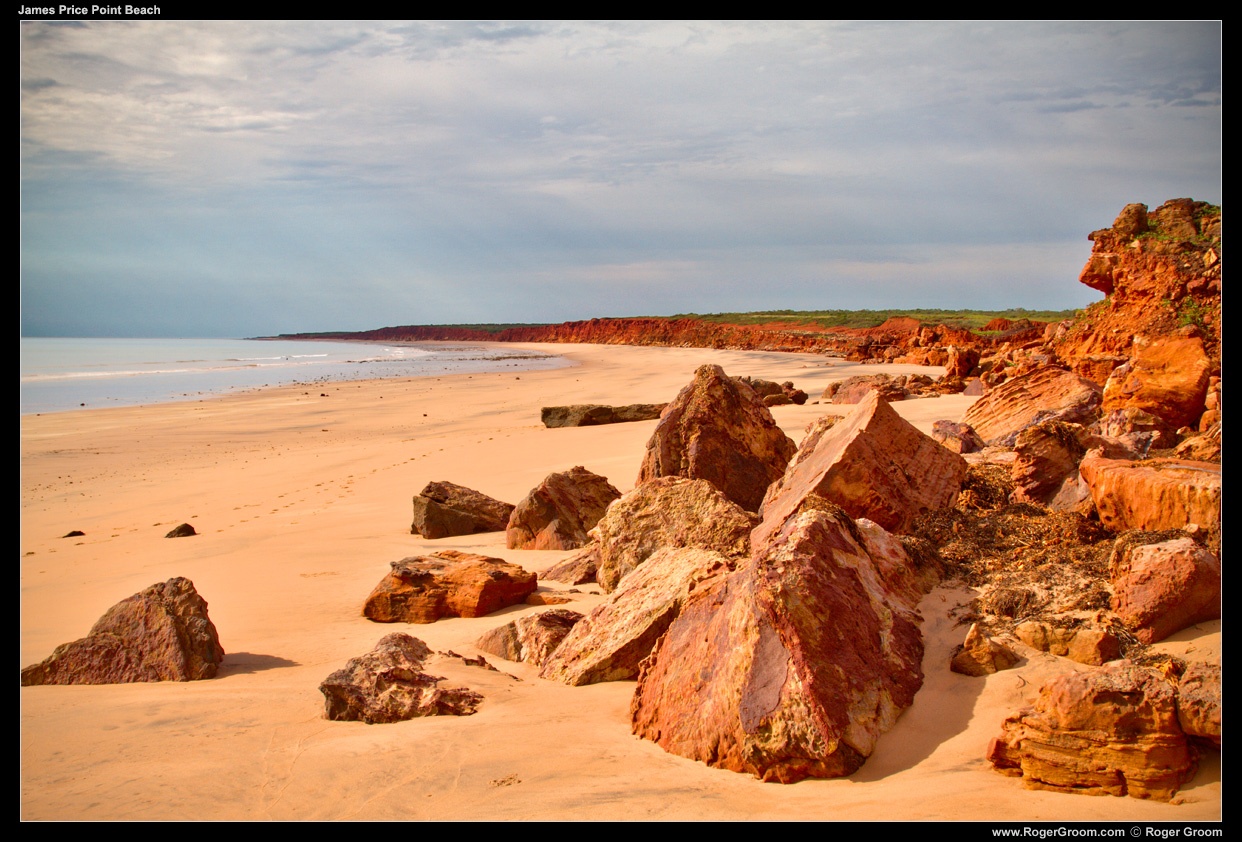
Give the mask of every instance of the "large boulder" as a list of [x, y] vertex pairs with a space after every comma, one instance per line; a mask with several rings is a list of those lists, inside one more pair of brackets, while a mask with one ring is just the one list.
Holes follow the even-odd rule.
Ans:
[[509, 549], [568, 550], [581, 548], [589, 542], [588, 533], [603, 515], [610, 503], [622, 494], [604, 478], [579, 465], [570, 470], [550, 474], [519, 503], [511, 515], [506, 532], [506, 545]]
[[153, 585], [113, 606], [95, 623], [87, 637], [60, 646], [44, 661], [21, 670], [22, 686], [46, 684], [104, 684], [207, 679], [215, 676], [224, 656], [215, 626], [208, 617], [206, 601], [198, 594], [190, 580], [178, 577]]
[[968, 469], [965, 461], [900, 417], [876, 392], [870, 392], [841, 423], [809, 432], [784, 475], [769, 489], [761, 511], [764, 521], [751, 537], [756, 544], [781, 527], [783, 522], [802, 508], [809, 495], [817, 495], [843, 508], [853, 518], [868, 518], [891, 532], [905, 532], [919, 513], [952, 505]]
[[1151, 460], [1143, 463], [1107, 458], [1089, 452], [1079, 464], [1080, 474], [1089, 489], [1101, 522], [1112, 531], [1182, 529], [1192, 522], [1206, 528], [1217, 527], [1220, 522], [1222, 486], [1221, 464], [1167, 459]]
[[807, 777], [834, 777], [853, 773], [873, 751], [877, 741], [910, 703], [922, 682], [920, 617], [906, 599], [889, 590], [852, 521], [841, 512], [808, 511], [782, 524], [781, 532], [754, 550], [751, 560], [732, 574], [713, 578], [694, 590], [642, 669], [630, 710], [634, 733], [676, 754], [771, 781], [792, 782]]
[[1211, 367], [1202, 339], [1196, 336], [1166, 336], [1155, 338], [1142, 347], [1128, 363], [1112, 371], [1103, 392], [1103, 411], [1130, 408], [1142, 410], [1163, 419], [1173, 429], [1195, 425], [1204, 411]]
[[706, 480], [671, 477], [661, 477], [637, 487], [616, 501], [596, 525], [592, 533], [598, 544], [598, 565], [596, 580], [606, 592], [613, 591], [622, 579], [661, 547], [693, 547], [718, 551], [728, 556], [745, 557], [750, 551], [750, 532], [758, 523], [758, 517], [744, 510]]
[[704, 582], [731, 570], [736, 561], [713, 551], [693, 548], [665, 548], [655, 553], [640, 567], [623, 579], [615, 591], [574, 627], [545, 663], [540, 673], [541, 677], [575, 686], [637, 677], [640, 665], [679, 613], [689, 594]]
[[507, 606], [523, 602], [537, 587], [537, 576], [503, 559], [445, 549], [427, 556], [410, 557], [390, 564], [392, 568], [367, 598], [363, 611], [364, 616], [375, 622], [431, 623], [445, 616], [480, 617]]
[[1113, 590], [1111, 608], [1139, 640], [1145, 643], [1157, 642], [1189, 626], [1221, 617], [1221, 595], [1222, 573], [1220, 558], [1187, 536], [1148, 544], [1134, 544], [1122, 541], [1112, 555], [1109, 564]]
[[719, 365], [704, 365], [697, 369], [694, 379], [666, 408], [648, 444], [636, 484], [640, 485], [660, 477], [674, 476], [707, 480], [746, 511], [757, 511], [769, 484], [781, 476], [797, 447], [775, 422], [769, 410], [752, 388], [727, 376]]
[[1099, 417], [1103, 391], [1098, 385], [1066, 370], [1050, 366], [1041, 366], [1025, 374], [1007, 379], [971, 405], [961, 420], [972, 426], [988, 444], [1011, 445], [1016, 435], [1024, 429], [1045, 420], [1056, 420], [1087, 425]]
[[595, 405], [591, 404], [542, 407], [541, 412], [542, 423], [548, 428], [573, 427], [583, 427], [658, 419], [666, 406], [663, 402], [659, 404], [636, 404], [621, 406]]
[[479, 492], [447, 481], [432, 481], [413, 500], [413, 518], [411, 532], [432, 539], [505, 530], [514, 506], [495, 499]]
[[552, 609], [523, 617], [485, 633], [476, 642], [476, 647], [480, 650], [508, 660], [528, 663], [540, 667], [559, 646], [575, 624], [584, 617], [581, 613], [566, 609]]
[[1001, 735], [993, 740], [986, 755], [996, 770], [1022, 778], [1028, 788], [1077, 793], [1106, 794], [1168, 800], [1196, 769], [1195, 756], [1178, 721], [1175, 692], [1160, 673], [1125, 661], [1098, 669], [1059, 676], [1043, 686], [1034, 705], [1018, 711], [1003, 722]]
[[393, 633], [382, 638], [371, 652], [349, 660], [345, 666], [329, 675], [319, 687], [325, 698], [325, 718], [337, 721], [360, 721], [370, 724], [392, 723], [417, 717], [443, 715], [469, 715], [475, 713], [483, 698], [480, 694], [463, 687], [441, 687], [443, 679], [423, 672], [424, 664], [434, 653], [420, 640], [404, 633]]

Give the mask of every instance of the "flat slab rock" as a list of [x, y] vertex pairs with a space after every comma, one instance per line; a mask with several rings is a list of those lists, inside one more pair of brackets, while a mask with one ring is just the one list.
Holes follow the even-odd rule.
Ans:
[[976, 401], [964, 414], [962, 422], [971, 425], [981, 438], [990, 444], [1012, 445], [1013, 439], [1021, 430], [1045, 420], [1058, 420], [1070, 423], [1089, 424], [1099, 417], [1102, 400], [1102, 387], [1069, 371], [1050, 366], [1042, 366], [1025, 374], [1008, 379]]
[[432, 539], [506, 530], [514, 506], [490, 497], [475, 490], [446, 481], [434, 481], [428, 483], [419, 494], [413, 498], [413, 519], [410, 532]]
[[431, 623], [444, 616], [480, 617], [507, 606], [522, 603], [537, 587], [537, 575], [502, 559], [446, 549], [427, 556], [412, 557], [391, 563], [392, 569], [381, 581], [367, 599], [363, 609], [364, 616], [376, 622]]
[[573, 405], [542, 407], [541, 412], [541, 419], [546, 428], [581, 427], [641, 421], [658, 419], [666, 406], [666, 402], [656, 404], [636, 404], [621, 406], [595, 405]]
[[1190, 522], [1209, 529], [1220, 524], [1223, 483], [1222, 466], [1216, 463], [1166, 459], [1137, 462], [1106, 458], [1089, 453], [1080, 463], [1079, 471], [1090, 492], [1102, 523], [1112, 531], [1119, 532], [1135, 529], [1154, 531], [1185, 528]]
[[198, 594], [190, 580], [179, 577], [151, 586], [113, 606], [95, 623], [87, 637], [60, 646], [44, 661], [21, 670], [22, 686], [46, 684], [102, 684], [197, 680], [214, 677], [224, 656], [215, 626], [208, 617], [206, 601]]
[[402, 632], [384, 636], [371, 651], [348, 661], [345, 667], [330, 674], [319, 687], [325, 698], [325, 718], [336, 721], [359, 721], [369, 724], [392, 723], [418, 717], [446, 715], [461, 716], [474, 714], [483, 699], [482, 695], [467, 688], [443, 686], [444, 679], [423, 672], [424, 665], [434, 654], [423, 641]]

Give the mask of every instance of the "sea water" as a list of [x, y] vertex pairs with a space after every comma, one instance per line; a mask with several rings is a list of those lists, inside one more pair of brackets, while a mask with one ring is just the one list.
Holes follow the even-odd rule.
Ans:
[[559, 368], [571, 364], [564, 358], [517, 348], [471, 346], [452, 343], [399, 344], [235, 339], [153, 339], [31, 338], [20, 338], [20, 414], [195, 399], [234, 391], [280, 385], [366, 379], [419, 377], [451, 374]]

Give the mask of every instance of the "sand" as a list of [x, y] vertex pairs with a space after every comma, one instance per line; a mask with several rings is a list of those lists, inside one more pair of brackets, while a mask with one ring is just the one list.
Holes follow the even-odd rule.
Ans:
[[[989, 769], [983, 755], [1006, 713], [1031, 700], [1043, 679], [1083, 666], [1032, 651], [1019, 669], [976, 680], [948, 672], [948, 652], [965, 635], [946, 612], [970, 594], [943, 587], [925, 598], [926, 681], [917, 698], [862, 769], [850, 778], [772, 785], [671, 755], [629, 733], [630, 681], [574, 688], [539, 680], [531, 667], [489, 657], [501, 672], [449, 665], [440, 671], [487, 696], [478, 714], [372, 726], [323, 720], [319, 681], [392, 631], [408, 631], [436, 649], [476, 655], [473, 642], [482, 632], [540, 608], [518, 606], [489, 616], [416, 626], [375, 625], [361, 617], [362, 602], [393, 560], [442, 548], [486, 552], [541, 572], [567, 553], [505, 550], [503, 533], [431, 541], [409, 534], [410, 499], [428, 480], [450, 480], [514, 503], [548, 473], [582, 465], [630, 489], [655, 421], [576, 429], [543, 429], [538, 410], [548, 404], [657, 402], [672, 399], [700, 363], [719, 363], [729, 373], [792, 381], [815, 397], [827, 383], [853, 374], [923, 370], [912, 366], [832, 365], [813, 355], [600, 346], [531, 345], [579, 363], [561, 370], [278, 388], [201, 401], [30, 416], [21, 418], [20, 667], [42, 660], [59, 644], [82, 636], [109, 606], [157, 581], [188, 576], [208, 602], [227, 656], [218, 677], [202, 682], [21, 688], [21, 818], [29, 820], [275, 819], [570, 820], [1218, 820], [1221, 816], [1220, 756], [1211, 753], [1175, 804], [1035, 792]], [[971, 399], [958, 396], [896, 403], [898, 411], [926, 431], [936, 418], [959, 418]], [[1220, 652], [1219, 623], [1183, 632], [1164, 647], [1193, 658]], [[796, 441], [826, 406], [776, 407], [773, 416]], [[196, 537], [165, 540], [164, 533], [185, 520], [197, 528]], [[585, 612], [601, 599], [593, 585], [568, 607]]]

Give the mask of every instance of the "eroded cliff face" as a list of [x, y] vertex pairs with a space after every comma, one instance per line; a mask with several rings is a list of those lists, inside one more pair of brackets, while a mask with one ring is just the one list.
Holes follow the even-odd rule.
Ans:
[[1058, 357], [1078, 370], [1107, 357], [1130, 358], [1149, 340], [1172, 335], [1200, 338], [1209, 357], [1219, 369], [1221, 317], [1221, 208], [1190, 199], [1173, 199], [1150, 212], [1144, 204], [1127, 205], [1110, 228], [1093, 232], [1089, 237], [1094, 243], [1092, 253], [1079, 278], [1082, 283], [1105, 294], [1105, 299], [1085, 309], [1077, 320], [1049, 329], [1049, 344]]

